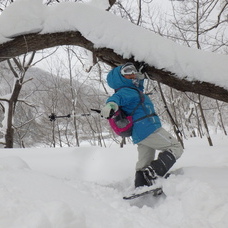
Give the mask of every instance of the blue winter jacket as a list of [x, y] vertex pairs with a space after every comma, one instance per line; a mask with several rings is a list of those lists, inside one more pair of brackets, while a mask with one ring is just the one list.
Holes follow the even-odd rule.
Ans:
[[[145, 80], [140, 80], [138, 87], [135, 86], [132, 79], [128, 79], [122, 76], [120, 72], [121, 66], [119, 66], [108, 72], [107, 79], [108, 85], [113, 89], [118, 91], [108, 98], [107, 102], [114, 102], [119, 105], [122, 109], [129, 116], [133, 111], [140, 101], [140, 96], [138, 91], [130, 87], [139, 89], [142, 92], [144, 88], [143, 84]], [[144, 139], [156, 130], [161, 127], [161, 123], [159, 118], [156, 114], [155, 116], [151, 116], [135, 122], [133, 126], [132, 137], [134, 143], [136, 144], [140, 142], [140, 141]], [[133, 115], [133, 121], [145, 116], [151, 114], [155, 113], [154, 106], [150, 99], [147, 95], [144, 95], [144, 105], [140, 105], [136, 110]]]

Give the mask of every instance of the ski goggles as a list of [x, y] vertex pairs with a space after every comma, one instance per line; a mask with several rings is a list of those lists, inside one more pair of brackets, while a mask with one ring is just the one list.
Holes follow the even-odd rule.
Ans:
[[126, 64], [122, 66], [121, 70], [121, 74], [124, 76], [125, 75], [137, 74], [138, 73], [135, 67], [132, 63], [126, 63]]

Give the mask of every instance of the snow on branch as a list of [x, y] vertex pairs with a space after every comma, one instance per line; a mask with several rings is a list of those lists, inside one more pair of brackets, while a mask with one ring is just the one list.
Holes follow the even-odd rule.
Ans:
[[228, 67], [228, 56], [215, 54], [181, 46], [152, 32], [135, 25], [124, 19], [118, 17], [109, 12], [89, 4], [67, 2], [49, 6], [43, 5], [41, 0], [26, 0], [22, 1], [17, 1], [10, 5], [0, 16], [0, 61], [4, 61], [10, 58], [34, 51], [62, 45], [74, 45], [82, 47], [92, 52], [100, 60], [112, 66], [116, 66], [127, 61], [135, 61], [148, 63], [150, 77], [155, 80], [179, 90], [193, 92], [223, 101], [228, 102], [228, 81], [227, 77]]

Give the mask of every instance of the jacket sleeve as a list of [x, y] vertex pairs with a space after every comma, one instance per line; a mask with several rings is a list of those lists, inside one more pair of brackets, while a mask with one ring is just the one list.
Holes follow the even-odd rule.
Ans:
[[140, 99], [138, 92], [132, 89], [128, 88], [122, 88], [110, 97], [108, 98], [107, 102], [114, 102], [119, 106], [123, 106], [130, 105], [136, 103], [137, 103], [141, 100]]

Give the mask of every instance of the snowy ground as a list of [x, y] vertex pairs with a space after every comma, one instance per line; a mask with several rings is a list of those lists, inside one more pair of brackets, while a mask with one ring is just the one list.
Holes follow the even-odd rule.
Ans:
[[155, 198], [148, 196], [131, 201], [122, 201], [122, 196], [132, 187], [134, 175], [134, 167], [137, 157], [136, 146], [128, 145], [121, 149], [116, 145], [109, 148], [92, 147], [48, 149], [48, 148], [0, 150], [0, 228], [7, 228], [113, 228], [144, 228], [148, 227], [165, 228], [197, 228], [228, 228], [228, 184], [227, 180], [228, 172], [228, 142], [227, 137], [221, 135], [213, 137], [215, 147], [209, 147], [206, 140], [192, 139], [185, 142], [186, 149], [184, 155], [173, 168], [175, 174], [163, 182], [164, 189], [166, 196]]

